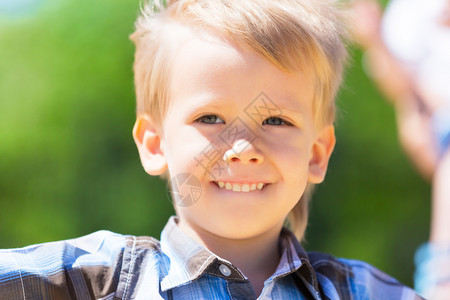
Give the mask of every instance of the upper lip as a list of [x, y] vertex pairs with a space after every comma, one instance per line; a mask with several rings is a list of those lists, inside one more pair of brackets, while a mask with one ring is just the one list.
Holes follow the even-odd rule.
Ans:
[[256, 180], [250, 179], [241, 180], [237, 179], [220, 179], [216, 180], [213, 180], [213, 182], [223, 182], [228, 183], [245, 184], [262, 183], [266, 184], [271, 183], [266, 180], [260, 180], [254, 179]]

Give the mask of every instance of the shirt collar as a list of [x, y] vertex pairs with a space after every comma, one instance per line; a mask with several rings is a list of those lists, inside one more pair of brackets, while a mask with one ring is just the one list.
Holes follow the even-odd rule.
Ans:
[[279, 265], [276, 271], [272, 277], [281, 277], [286, 276], [289, 274], [293, 274], [303, 282], [309, 291], [316, 299], [320, 298], [319, 293], [319, 286], [315, 271], [311, 263], [308, 255], [300, 244], [298, 240], [292, 232], [286, 228], [283, 228], [280, 234], [279, 243], [282, 255]]
[[[220, 265], [226, 265], [232, 273], [225, 278], [238, 281], [244, 281], [248, 279], [234, 266], [229, 262], [219, 257], [204, 247], [200, 245], [181, 230], [177, 225], [177, 217], [171, 217], [162, 232], [161, 237], [161, 249], [163, 253], [168, 259], [166, 276], [161, 280], [161, 289], [163, 292], [176, 287], [187, 284], [195, 280], [204, 274], [208, 274], [220, 277], [224, 277], [220, 272]], [[283, 228], [280, 234], [279, 244], [281, 256], [280, 262], [276, 270], [269, 280], [286, 276], [295, 272], [300, 278], [308, 286], [312, 293], [318, 292], [318, 286], [316, 277], [307, 255], [294, 235], [288, 229]]]
[[214, 254], [198, 244], [181, 230], [176, 223], [176, 217], [171, 217], [162, 232], [161, 237], [161, 251], [169, 258], [167, 274], [161, 281], [161, 289], [163, 292], [178, 286], [186, 284], [198, 278], [211, 263], [216, 258]]

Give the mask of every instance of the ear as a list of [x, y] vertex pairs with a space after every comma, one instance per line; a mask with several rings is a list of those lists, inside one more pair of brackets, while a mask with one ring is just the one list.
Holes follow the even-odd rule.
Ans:
[[141, 162], [146, 172], [151, 175], [161, 175], [167, 170], [167, 162], [162, 149], [160, 134], [152, 123], [148, 116], [144, 115], [145, 116], [138, 116], [133, 129], [133, 137], [139, 152]]
[[309, 163], [309, 173], [308, 182], [316, 184], [320, 183], [324, 180], [329, 160], [335, 145], [336, 140], [333, 125], [330, 125], [323, 128], [319, 133], [316, 138], [312, 147], [311, 156]]

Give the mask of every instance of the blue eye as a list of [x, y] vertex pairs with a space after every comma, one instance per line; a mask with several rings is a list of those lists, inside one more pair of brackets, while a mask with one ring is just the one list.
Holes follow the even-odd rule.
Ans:
[[223, 119], [216, 115], [206, 115], [197, 119], [196, 122], [207, 124], [216, 124], [225, 123]]
[[284, 125], [291, 126], [292, 124], [290, 122], [286, 121], [281, 118], [277, 117], [270, 117], [263, 121], [262, 125], [268, 125], [279, 126]]

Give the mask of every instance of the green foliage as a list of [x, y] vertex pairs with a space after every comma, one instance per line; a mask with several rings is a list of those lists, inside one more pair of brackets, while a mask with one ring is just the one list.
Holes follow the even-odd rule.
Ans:
[[[140, 1], [105, 0], [47, 1], [34, 15], [29, 13], [12, 17], [0, 14], [0, 248], [24, 246], [28, 244], [77, 237], [103, 228], [127, 234], [158, 236], [169, 215], [174, 213], [162, 180], [148, 177], [142, 169], [131, 135], [135, 110], [132, 75], [133, 44], [128, 41]], [[427, 238], [429, 207], [429, 187], [414, 173], [396, 141], [394, 113], [378, 94], [359, 67], [360, 57], [358, 52], [339, 98], [340, 114], [337, 126], [338, 142], [325, 183], [320, 186], [314, 197], [306, 247], [311, 250], [324, 251], [339, 256], [366, 260], [411, 286], [414, 249]]]
[[14, 247], [33, 243], [79, 236], [103, 228], [126, 233], [159, 235], [161, 225], [173, 211], [163, 184], [158, 180], [147, 176], [140, 166], [139, 159], [131, 135], [135, 110], [132, 75], [133, 44], [127, 39], [133, 28], [133, 22], [138, 10], [138, 1], [131, 6], [130, 2], [106, 0], [93, 2], [85, 0], [49, 4], [41, 9], [37, 15], [11, 19], [3, 16], [0, 38], [0, 131], [0, 168], [2, 172], [0, 182], [0, 247]]
[[307, 235], [307, 248], [330, 252], [337, 256], [364, 260], [374, 265], [412, 287], [412, 276], [414, 271], [413, 258], [415, 249], [428, 238], [430, 205], [430, 188], [416, 173], [402, 151], [397, 138], [395, 116], [393, 109], [384, 101], [360, 67], [361, 53], [356, 52], [343, 89], [338, 100], [340, 111], [337, 123], [337, 144], [331, 160], [326, 180], [319, 187], [312, 199], [310, 225]]

